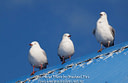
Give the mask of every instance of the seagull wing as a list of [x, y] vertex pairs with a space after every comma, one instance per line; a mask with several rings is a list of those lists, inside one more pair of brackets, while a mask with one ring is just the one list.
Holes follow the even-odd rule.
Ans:
[[115, 37], [115, 32], [114, 27], [113, 29], [111, 25], [109, 28], [111, 32], [113, 37]]
[[96, 29], [95, 27], [93, 30], [93, 35], [95, 35]]
[[46, 57], [46, 54], [44, 50], [42, 48], [42, 52]]
[[[58, 51], [58, 55], [61, 61], [63, 61], [63, 59], [59, 53]], [[58, 48], [58, 50], [60, 46], [59, 44]], [[60, 42], [60, 44], [61, 44], [61, 43]]]
[[[44, 56], [45, 55], [47, 59], [47, 57], [45, 52], [42, 48], [42, 52]], [[47, 62], [46, 64], [48, 64], [48, 59]]]

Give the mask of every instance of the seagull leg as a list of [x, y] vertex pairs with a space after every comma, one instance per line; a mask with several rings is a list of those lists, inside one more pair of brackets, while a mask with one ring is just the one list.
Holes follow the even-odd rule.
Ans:
[[70, 61], [71, 60], [71, 56], [69, 56]]
[[108, 48], [110, 45], [110, 41], [108, 41]]
[[65, 62], [64, 56], [62, 56], [63, 60], [62, 64], [66, 63]]
[[97, 51], [100, 52], [102, 51], [102, 41], [101, 43], [101, 47], [100, 50]]
[[31, 75], [34, 75], [35, 71], [34, 70], [35, 66], [33, 66], [33, 73], [32, 71]]
[[43, 68], [43, 65], [41, 64], [40, 70], [44, 69]]

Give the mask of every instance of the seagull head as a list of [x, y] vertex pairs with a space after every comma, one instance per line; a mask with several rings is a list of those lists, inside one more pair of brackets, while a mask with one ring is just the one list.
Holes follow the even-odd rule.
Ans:
[[37, 41], [34, 41], [28, 45], [32, 46], [39, 46], [39, 43]]
[[72, 36], [68, 33], [65, 33], [63, 36], [63, 38], [70, 38]]
[[102, 17], [107, 17], [107, 14], [105, 12], [101, 12], [100, 15]]

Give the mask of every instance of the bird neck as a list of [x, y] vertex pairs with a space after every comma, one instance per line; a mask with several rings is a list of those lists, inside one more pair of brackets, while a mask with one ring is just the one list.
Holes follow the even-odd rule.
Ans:
[[106, 16], [104, 17], [102, 17], [99, 19], [97, 24], [103, 25], [101, 24], [107, 24], [108, 25], [109, 24]]
[[63, 43], [65, 41], [70, 41], [70, 38], [66, 37], [62, 39]]
[[34, 46], [31, 47], [33, 48], [40, 48], [40, 46], [38, 45]]
[[71, 38], [67, 37], [63, 37], [62, 39], [64, 40], [69, 39]]

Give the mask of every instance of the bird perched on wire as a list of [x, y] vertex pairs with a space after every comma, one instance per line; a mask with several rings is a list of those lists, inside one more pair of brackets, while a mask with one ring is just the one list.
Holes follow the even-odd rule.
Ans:
[[109, 47], [114, 45], [115, 36], [115, 32], [114, 27], [113, 29], [111, 25], [109, 25], [107, 18], [107, 14], [105, 12], [101, 12], [100, 14], [100, 18], [98, 19], [96, 28], [93, 30], [93, 33], [97, 40], [101, 45], [100, 51], [99, 49], [98, 52], [101, 52], [102, 50], [102, 45], [106, 46], [104, 47]]
[[58, 55], [60, 58], [62, 62], [63, 65], [65, 63], [65, 59], [70, 58], [71, 60], [71, 57], [74, 53], [74, 46], [72, 40], [70, 39], [71, 35], [67, 33], [65, 33], [62, 38], [62, 39], [58, 48]]
[[33, 72], [31, 74], [32, 76], [35, 72], [34, 70], [35, 66], [36, 68], [40, 68], [40, 70], [44, 69], [44, 67], [45, 69], [48, 64], [48, 62], [46, 54], [44, 50], [42, 49], [37, 41], [33, 41], [30, 45], [31, 47], [29, 51], [28, 59], [30, 63], [33, 67]]

